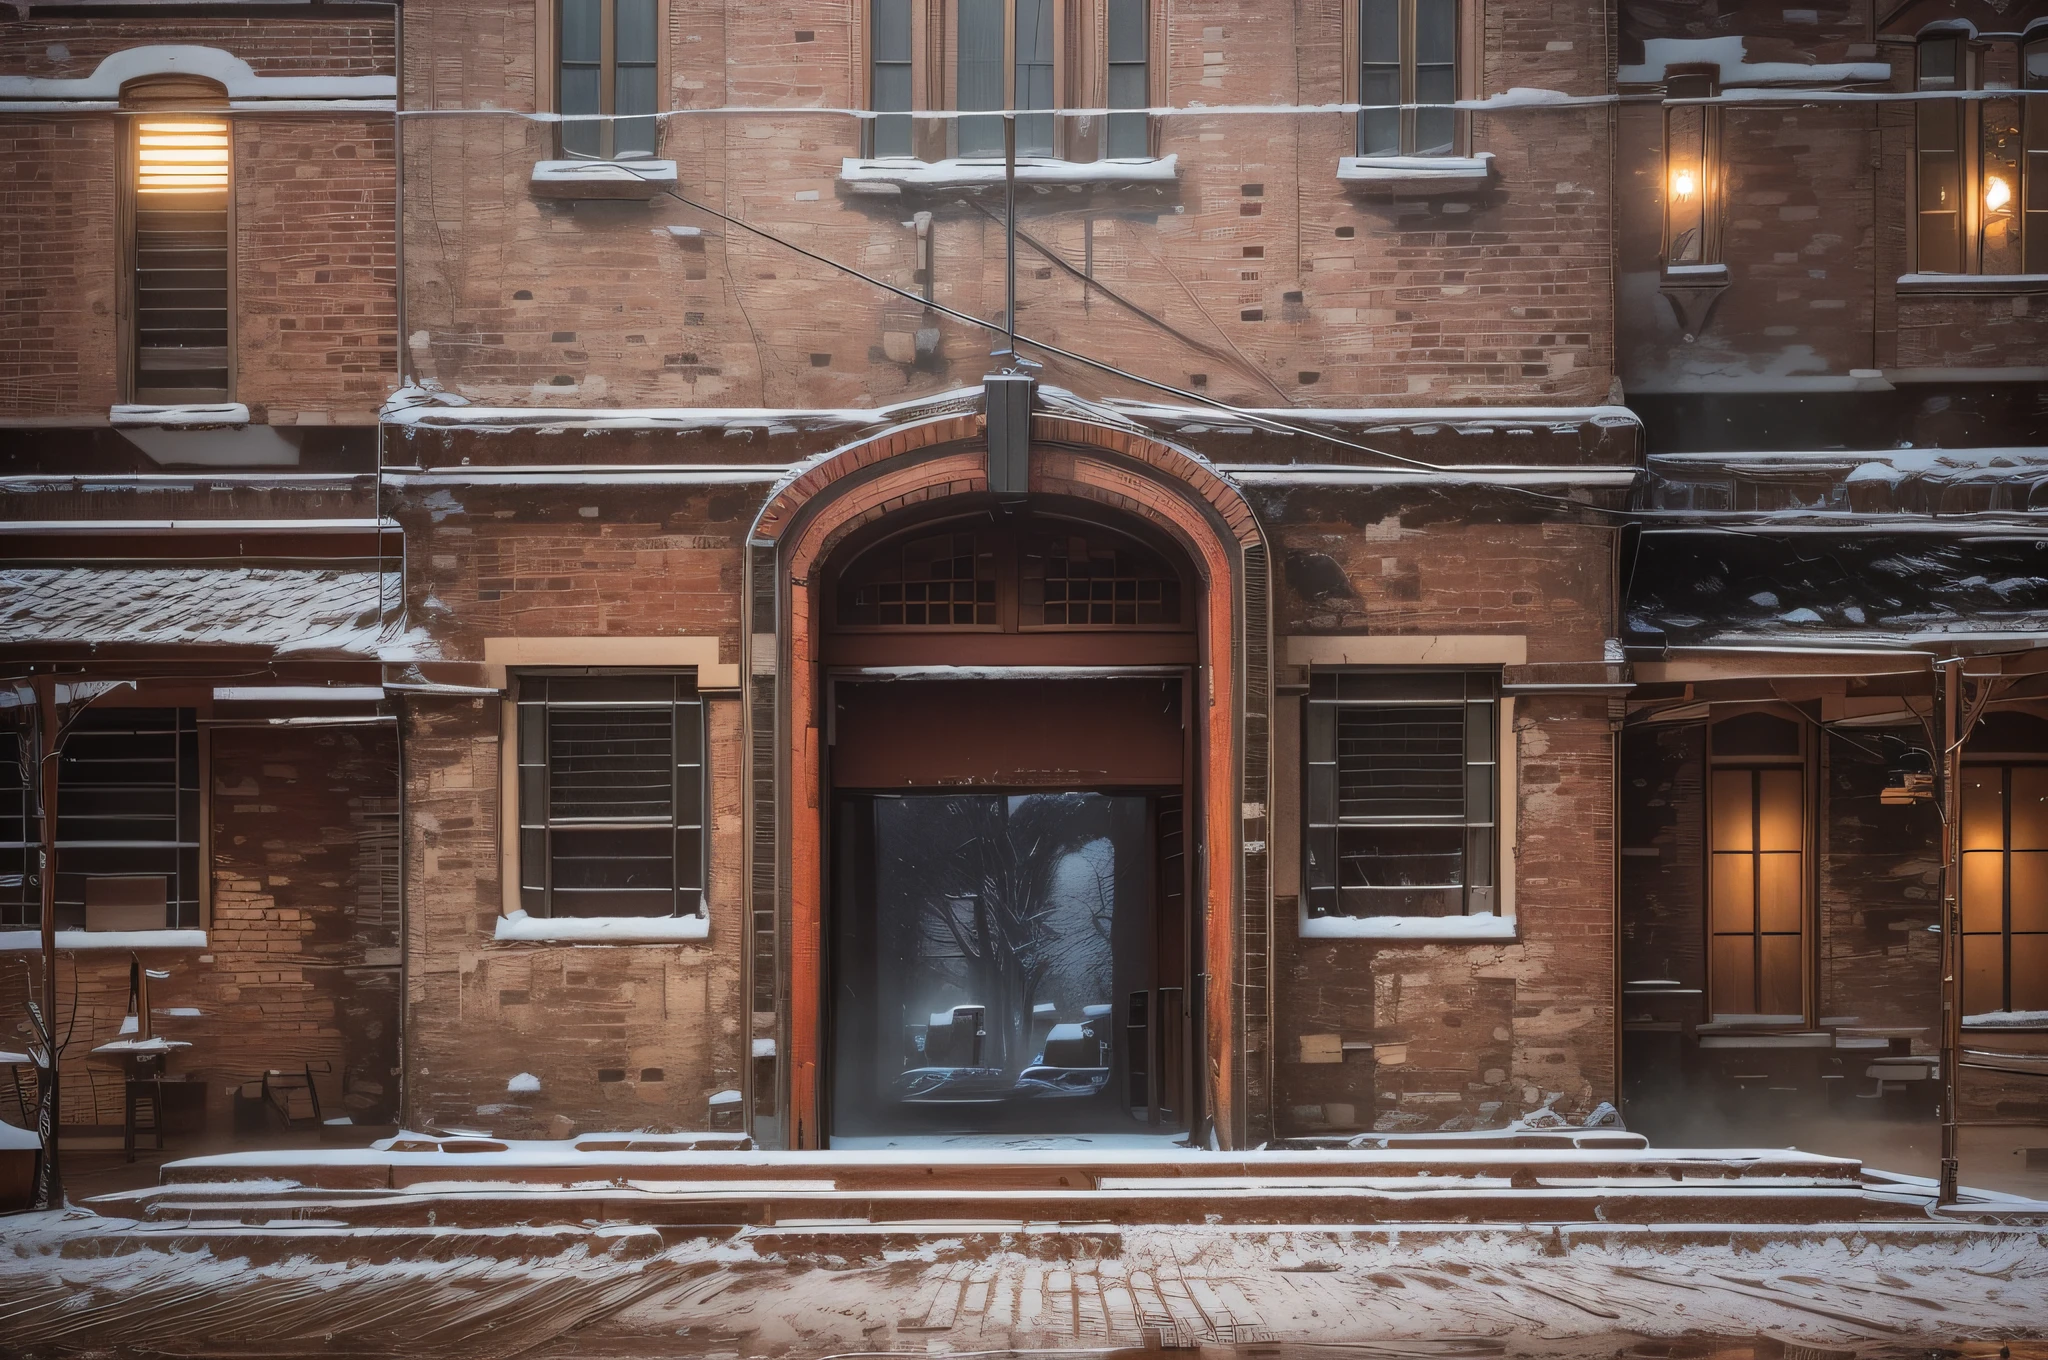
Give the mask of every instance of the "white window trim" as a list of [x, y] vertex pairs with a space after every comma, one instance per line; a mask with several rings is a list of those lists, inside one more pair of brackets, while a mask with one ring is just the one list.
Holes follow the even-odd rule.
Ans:
[[[708, 939], [710, 910], [710, 833], [707, 825], [705, 883], [701, 912], [695, 916], [660, 918], [535, 918], [525, 913], [520, 895], [518, 805], [518, 712], [509, 679], [513, 668], [574, 667], [695, 669], [699, 695], [708, 701], [714, 692], [735, 692], [740, 688], [739, 664], [719, 661], [720, 639], [710, 636], [674, 637], [501, 637], [484, 639], [486, 683], [501, 692], [499, 733], [499, 845], [501, 908], [493, 939], [509, 943], [554, 942], [581, 944], [669, 943]], [[710, 816], [710, 735], [708, 720], [705, 733], [706, 817]]]
[[[1306, 891], [1300, 894], [1297, 907], [1299, 938], [1458, 942], [1510, 942], [1517, 938], [1519, 744], [1514, 731], [1514, 696], [1502, 693], [1497, 700], [1498, 781], [1497, 798], [1498, 911], [1494, 914], [1436, 917], [1309, 918]], [[1527, 635], [1328, 635], [1287, 637], [1284, 647], [1284, 663], [1290, 667], [1381, 666], [1518, 666], [1527, 664]]]

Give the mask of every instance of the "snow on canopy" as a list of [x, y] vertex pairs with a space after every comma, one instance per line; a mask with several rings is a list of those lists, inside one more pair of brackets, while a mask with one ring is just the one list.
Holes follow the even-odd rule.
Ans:
[[400, 590], [396, 576], [376, 571], [261, 567], [37, 567], [0, 569], [0, 645], [34, 643], [259, 646], [286, 652], [344, 653], [371, 656], [391, 654], [401, 641]]

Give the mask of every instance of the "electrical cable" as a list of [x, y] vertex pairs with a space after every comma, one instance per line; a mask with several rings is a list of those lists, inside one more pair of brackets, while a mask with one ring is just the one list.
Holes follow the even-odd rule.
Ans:
[[[1275, 418], [1131, 372], [1092, 357], [1019, 333], [1018, 343], [1068, 362], [1232, 415], [1274, 433], [1286, 433], [1352, 450], [1441, 476], [1458, 476], [1455, 470]], [[937, 302], [876, 277], [665, 187], [661, 191], [684, 205], [785, 248], [801, 256], [964, 323], [1004, 335], [1005, 327]], [[1633, 522], [1633, 512], [1537, 491], [1527, 487], [1501, 483], [1495, 489], [1550, 504]]]

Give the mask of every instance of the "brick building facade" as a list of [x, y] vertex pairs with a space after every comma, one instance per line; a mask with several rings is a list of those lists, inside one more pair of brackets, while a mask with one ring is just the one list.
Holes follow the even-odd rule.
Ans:
[[[359, 1121], [554, 1137], [608, 1128], [743, 1129], [767, 1147], [975, 1133], [1135, 1132], [1233, 1145], [1496, 1125], [1543, 1111], [1668, 1122], [1846, 1091], [1914, 1100], [1940, 1082], [1943, 843], [1929, 802], [1879, 803], [1889, 780], [1935, 750], [1946, 704], [2007, 744], [1976, 749], [2001, 783], [1998, 892], [1995, 1016], [2035, 1011], [2026, 797], [2039, 766], [2043, 369], [2027, 169], [2048, 112], [2025, 88], [2048, 43], [2021, 6], [1830, 7], [1434, 0], [1256, 7], [1139, 0], [885, 0], [752, 6], [684, 0], [441, 0], [431, 5], [121, 11], [32, 3], [0, 33], [6, 231], [8, 665], [136, 682], [91, 709], [190, 712], [203, 755], [204, 897], [169, 936], [103, 949], [114, 914], [60, 901], [63, 959], [97, 1043], [116, 1034], [130, 945], [170, 962], [169, 1067], [223, 1089], [302, 1065]], [[226, 129], [224, 320], [158, 336], [146, 129], [174, 117]], [[1014, 279], [1006, 266], [1002, 108], [1019, 110]], [[1030, 413], [1009, 417], [1005, 320], [1011, 290]], [[83, 1051], [65, 1120], [112, 1123]], [[1765, 790], [1798, 787], [1789, 841], [1762, 846]], [[1725, 896], [1739, 857], [1752, 877], [1744, 966]], [[1979, 1106], [2024, 1114], [2041, 1099], [2001, 1077]], [[1765, 926], [1763, 874], [1784, 874], [1790, 924]], [[5, 925], [26, 963], [37, 910], [25, 890]], [[1929, 184], [1969, 199], [1952, 223], [1914, 205]], [[1723, 832], [1743, 778], [1751, 840]]]

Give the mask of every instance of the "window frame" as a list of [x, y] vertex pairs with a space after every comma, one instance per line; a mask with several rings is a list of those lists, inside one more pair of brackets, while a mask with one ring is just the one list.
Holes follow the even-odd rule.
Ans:
[[[71, 742], [124, 714], [170, 714], [177, 754], [173, 756], [174, 837], [170, 840], [137, 843], [164, 847], [180, 864], [176, 871], [166, 875], [165, 920], [140, 932], [209, 930], [213, 868], [212, 804], [208, 705], [187, 695], [110, 696], [92, 704], [66, 738], [65, 753], [72, 753]], [[0, 930], [39, 930], [41, 922], [41, 889], [30, 885], [31, 873], [40, 873], [40, 823], [35, 813], [35, 764], [18, 760], [9, 764], [23, 773], [24, 783], [0, 789], [0, 796], [19, 807], [22, 840], [0, 842], [0, 847], [20, 856], [23, 873], [18, 898], [0, 905]], [[63, 923], [67, 905], [83, 912], [83, 900], [67, 904], [63, 897], [64, 882], [83, 873], [86, 878], [155, 877], [152, 872], [97, 872], [66, 863], [82, 851], [110, 848], [106, 842], [64, 837], [65, 757], [59, 759], [57, 867], [59, 878], [59, 930], [89, 930], [82, 915], [75, 926]], [[9, 725], [17, 742], [28, 736], [28, 726]], [[192, 859], [191, 881], [184, 882], [184, 859]], [[188, 737], [192, 746], [188, 770], [183, 746]], [[184, 795], [190, 793], [189, 827]], [[189, 787], [182, 782], [188, 773], [193, 781]]]
[[[1816, 744], [1809, 715], [1780, 704], [1715, 705], [1706, 725], [1706, 779], [1703, 799], [1701, 919], [1704, 979], [1702, 1011], [1709, 1022], [1802, 1028], [1813, 1024], [1817, 999], [1817, 858], [1815, 851], [1817, 800]], [[1714, 897], [1718, 858], [1745, 855], [1752, 861], [1751, 874], [1760, 875], [1763, 856], [1768, 853], [1754, 843], [1762, 813], [1757, 796], [1763, 771], [1796, 770], [1800, 792], [1799, 883], [1799, 1008], [1797, 1012], [1717, 1011], [1714, 939], [1726, 933], [1714, 929]], [[1714, 748], [1715, 728], [1735, 718], [1761, 713], [1793, 725], [1798, 747], [1797, 754], [1717, 754]], [[1751, 849], [1716, 850], [1716, 773], [1723, 771], [1751, 771]], [[1762, 930], [1762, 905], [1751, 896], [1752, 1002], [1760, 1001], [1763, 987], [1762, 940], [1768, 935], [1785, 933]], [[1759, 879], [1752, 877], [1753, 892]]]
[[[1301, 705], [1300, 768], [1300, 914], [1304, 936], [1315, 936], [1318, 924], [1390, 919], [1428, 923], [1490, 916], [1513, 922], [1511, 805], [1515, 796], [1512, 696], [1506, 693], [1501, 665], [1363, 665], [1311, 663]], [[1318, 896], [1342, 904], [1342, 889], [1333, 853], [1327, 882], [1314, 860], [1318, 833], [1328, 832], [1333, 840], [1347, 826], [1395, 825], [1388, 822], [1345, 818], [1338, 809], [1339, 754], [1336, 747], [1340, 716], [1331, 716], [1327, 753], [1318, 745], [1315, 711], [1321, 705], [1340, 711], [1347, 707], [1445, 707], [1446, 700], [1382, 700], [1317, 697], [1317, 677], [1361, 676], [1375, 678], [1446, 675], [1466, 677], [1465, 696], [1458, 702], [1468, 709], [1475, 702], [1489, 705], [1491, 730], [1487, 760], [1474, 760], [1468, 739], [1460, 766], [1466, 771], [1465, 811], [1459, 821], [1432, 824], [1459, 827], [1465, 833], [1460, 846], [1460, 912], [1439, 914], [1377, 913], [1362, 917], [1338, 911], [1317, 915]], [[1487, 882], [1475, 883], [1469, 869], [1473, 831], [1483, 829], [1488, 847]], [[1481, 817], [1475, 819], [1470, 771], [1489, 767], [1492, 773]], [[1332, 820], [1318, 821], [1317, 779], [1329, 780], [1328, 799]], [[1490, 697], [1476, 698], [1471, 683], [1477, 678], [1490, 687]], [[1345, 933], [1339, 924], [1327, 932], [1333, 936]]]
[[[562, 63], [561, 46], [562, 0], [544, 0], [536, 6], [536, 105], [540, 112], [562, 112], [563, 104], [561, 90]], [[654, 0], [654, 108], [649, 117], [655, 132], [653, 149], [627, 158], [633, 160], [660, 159], [666, 123], [660, 116], [668, 102], [663, 95], [670, 89], [672, 69], [669, 40], [670, 0]], [[615, 108], [616, 70], [616, 0], [598, 0], [603, 8], [600, 47], [608, 56], [601, 58], [600, 108]], [[558, 159], [597, 162], [617, 161], [613, 120], [600, 121], [600, 155], [593, 157], [572, 152], [563, 137], [568, 124], [556, 123], [552, 130], [552, 155]]]
[[[511, 811], [506, 842], [511, 878], [507, 886], [508, 905], [535, 920], [596, 921], [654, 921], [698, 918], [708, 920], [711, 871], [711, 739], [708, 701], [698, 668], [686, 666], [606, 667], [549, 666], [523, 668], [509, 674], [508, 723]], [[659, 677], [673, 680], [675, 697], [668, 705], [673, 725], [678, 708], [694, 707], [697, 741], [696, 872], [694, 884], [673, 883], [670, 912], [629, 915], [558, 913], [555, 909], [553, 834], [558, 828], [598, 829], [589, 821], [561, 820], [530, 806], [536, 786], [527, 771], [540, 770], [536, 785], [543, 801], [549, 798], [548, 715], [556, 700], [530, 697], [534, 682], [555, 679], [650, 679]], [[683, 878], [674, 850], [686, 830], [673, 791], [668, 826], [675, 880]], [[527, 711], [539, 708], [543, 759], [529, 760]], [[672, 771], [688, 768], [671, 748]], [[688, 894], [694, 894], [695, 910], [680, 909]], [[672, 790], [679, 793], [684, 777], [677, 772]], [[619, 706], [633, 706], [635, 701], [620, 701]], [[653, 707], [642, 700], [636, 706]]]
[[[2029, 183], [2035, 173], [2048, 173], [2048, 96], [2025, 92], [2048, 90], [2048, 75], [2029, 81], [2027, 55], [2035, 51], [2048, 61], [2048, 28], [2036, 25], [2024, 33], [1979, 37], [1970, 29], [1953, 26], [1928, 27], [1912, 37], [1912, 90], [1922, 94], [1951, 90], [1955, 98], [1915, 100], [1908, 165], [1908, 257], [1912, 274], [1959, 278], [2007, 278], [2048, 271], [2048, 192], [2033, 190], [2043, 206], [2030, 209]], [[1922, 203], [1931, 158], [1949, 159], [1960, 199], [1943, 251], [1953, 250], [1956, 269], [1933, 267], [1945, 263], [1930, 248], [1929, 210]], [[1995, 151], [1985, 134], [1986, 111], [2002, 99], [2016, 102], [2017, 134], [2011, 159], [2009, 197], [1998, 211], [1984, 202], [1992, 174], [1987, 160]], [[2006, 247], [2015, 268], [1986, 271], [1987, 233], [1993, 212], [2009, 214], [2011, 241]], [[1924, 72], [1928, 50], [1937, 43], [1953, 43], [1956, 53], [1956, 74], [1948, 87], [1931, 87]], [[2011, 48], [2016, 78], [2009, 89], [1988, 89], [1985, 66], [1995, 47]], [[1922, 137], [1936, 120], [1947, 122], [1955, 147], [1927, 150]], [[1993, 98], [1969, 98], [1975, 92]]]
[[[1148, 160], [1158, 158], [1156, 122], [1144, 114], [1143, 155], [1111, 155], [1112, 124], [1120, 141], [1130, 138], [1118, 115], [1075, 116], [1071, 110], [1110, 108], [1110, 6], [1135, 2], [1142, 7], [1140, 27], [1145, 43], [1143, 62], [1120, 60], [1115, 65], [1143, 67], [1145, 109], [1160, 103], [1166, 7], [1158, 0], [1045, 0], [1052, 24], [1052, 101], [1043, 112], [1051, 119], [1050, 151], [1020, 145], [1019, 157], [1081, 164], [1105, 159]], [[909, 0], [911, 129], [907, 160], [1000, 157], [1001, 147], [962, 153], [958, 118], [917, 120], [917, 113], [960, 113], [959, 53], [961, 29], [957, 0]], [[876, 50], [873, 0], [868, 0], [857, 16], [853, 57], [854, 87], [862, 92], [863, 106], [876, 113]], [[1003, 109], [1016, 109], [1018, 0], [1003, 0]], [[864, 159], [899, 159], [899, 153], [879, 151], [878, 119], [864, 119], [859, 145]]]
[[[117, 188], [117, 317], [120, 339], [116, 363], [116, 385], [122, 401], [150, 405], [215, 404], [235, 401], [238, 384], [238, 179], [236, 121], [225, 89], [213, 82], [182, 75], [141, 78], [124, 86], [121, 95], [123, 125]], [[142, 124], [147, 121], [186, 114], [225, 124], [228, 156], [225, 194], [226, 274], [223, 387], [184, 389], [147, 387], [143, 383], [138, 245], [143, 197], [140, 186]]]
[[[1366, 109], [1355, 115], [1351, 143], [1353, 156], [1366, 161], [1416, 157], [1447, 160], [1471, 155], [1471, 120], [1468, 111], [1454, 108], [1450, 149], [1425, 155], [1415, 150], [1417, 102], [1416, 0], [1392, 0], [1398, 6], [1398, 43], [1400, 50], [1400, 150], [1366, 151]], [[1452, 41], [1452, 100], [1472, 98], [1474, 73], [1480, 68], [1478, 45], [1481, 25], [1472, 0], [1451, 0], [1455, 26]], [[1343, 7], [1343, 74], [1345, 102], [1364, 105], [1364, 7], [1372, 0], [1347, 0]]]
[[[1999, 942], [1999, 1005], [1987, 1008], [1989, 1012], [2043, 1009], [2039, 1006], [2016, 1006], [2013, 988], [2013, 936], [2020, 935], [2037, 936], [2048, 943], [2048, 917], [2040, 930], [2016, 931], [2013, 927], [2013, 861], [2016, 854], [2032, 854], [2048, 865], [2048, 846], [2014, 848], [2012, 830], [2015, 772], [2021, 769], [2048, 771], [2048, 752], [1997, 752], [1971, 753], [1966, 749], [1963, 758], [1963, 772], [1998, 771], [2000, 778], [2000, 844], [1996, 847], [1971, 847], [1970, 822], [1966, 812], [1959, 833], [1959, 879], [1956, 895], [1961, 938], [1958, 963], [1961, 970], [1959, 1001], [1964, 1015], [1988, 1013], [1975, 1008], [1969, 999], [1969, 944], [1972, 938], [1996, 938]], [[1994, 856], [2000, 860], [1999, 904], [2000, 926], [1996, 931], [1970, 930], [1969, 894], [1971, 858]]]

